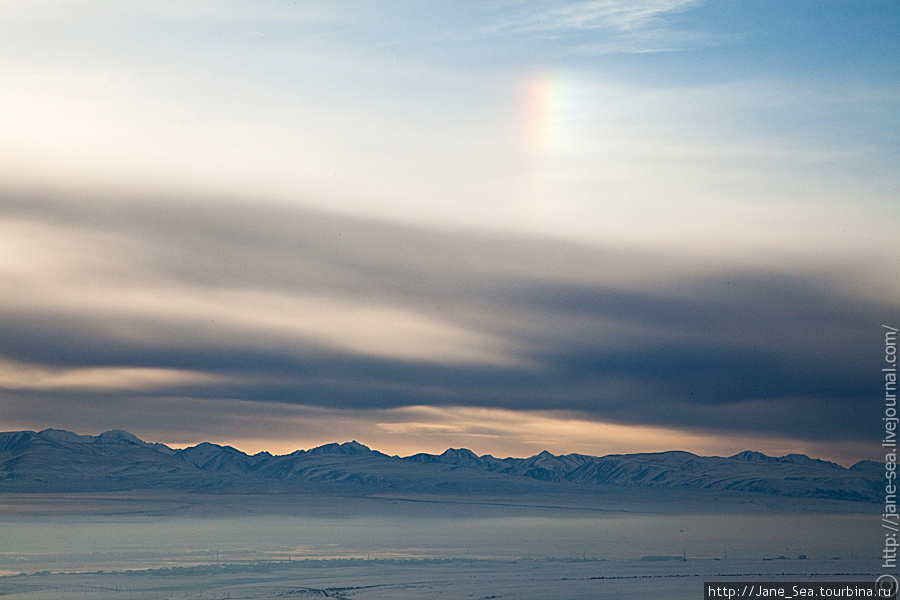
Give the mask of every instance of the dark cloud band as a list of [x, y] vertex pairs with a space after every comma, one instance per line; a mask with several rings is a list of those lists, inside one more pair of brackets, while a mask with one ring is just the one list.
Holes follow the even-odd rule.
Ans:
[[[0, 300], [0, 358], [49, 369], [173, 369], [216, 375], [211, 379], [128, 391], [152, 407], [156, 397], [223, 398], [366, 410], [414, 406], [471, 406], [523, 410], [567, 409], [606, 422], [779, 436], [818, 441], [864, 441], [877, 436], [878, 328], [883, 321], [900, 321], [898, 306], [850, 283], [872, 265], [860, 263], [855, 274], [821, 264], [804, 267], [802, 259], [752, 268], [675, 258], [643, 250], [605, 249], [546, 239], [504, 238], [410, 227], [251, 203], [136, 200], [43, 199], [7, 193], [0, 203], [0, 224], [42, 234], [27, 243], [35, 251], [55, 248], [68, 269], [32, 279]], [[116, 402], [117, 389], [16, 388], [7, 382], [7, 393], [29, 398], [37, 412], [60, 402]], [[398, 319], [376, 336], [356, 314], [369, 311]], [[422, 344], [422, 353], [403, 350], [406, 342]], [[32, 257], [21, 256], [25, 272]]]

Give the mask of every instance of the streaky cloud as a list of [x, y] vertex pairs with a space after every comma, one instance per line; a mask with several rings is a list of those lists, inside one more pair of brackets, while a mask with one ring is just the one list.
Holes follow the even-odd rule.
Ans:
[[608, 424], [736, 434], [821, 442], [864, 443], [878, 418], [870, 369], [880, 360], [871, 340], [871, 325], [900, 317], [897, 304], [879, 289], [881, 266], [859, 259], [852, 270], [807, 255], [756, 257], [746, 265], [636, 248], [594, 246], [550, 239], [502, 236], [413, 227], [254, 203], [222, 203], [209, 210], [196, 200], [91, 201], [9, 196], [2, 207], [4, 231], [17, 231], [18, 263], [11, 266], [25, 284], [6, 288], [0, 300], [1, 357], [37, 372], [119, 377], [120, 386], [12, 386], [18, 399], [32, 403], [31, 414], [52, 413], [54, 405], [80, 399], [115, 407], [117, 395], [126, 392], [151, 406], [165, 397], [236, 400], [349, 410], [387, 410], [418, 406], [538, 411], [553, 407]]

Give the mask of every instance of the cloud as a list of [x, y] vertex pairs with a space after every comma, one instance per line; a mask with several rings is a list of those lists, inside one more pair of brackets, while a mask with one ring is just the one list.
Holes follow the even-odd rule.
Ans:
[[[492, 35], [507, 34], [544, 36], [564, 40], [566, 45], [592, 54], [621, 52], [634, 53], [677, 50], [705, 43], [706, 37], [696, 31], [678, 30], [666, 22], [666, 18], [703, 3], [697, 0], [644, 0], [638, 1], [594, 0], [530, 5], [521, 11], [511, 11], [481, 30]], [[595, 34], [589, 37], [581, 37], [585, 34]]]
[[51, 369], [38, 366], [2, 361], [0, 365], [0, 389], [18, 391], [27, 390], [45, 392], [68, 390], [103, 391], [123, 392], [162, 389], [187, 385], [205, 385], [223, 382], [226, 378], [200, 372], [174, 369], [106, 367], [66, 369]]
[[701, 4], [696, 0], [646, 0], [640, 1], [594, 0], [557, 3], [551, 3], [545, 8], [533, 8], [524, 16], [509, 21], [503, 28], [519, 31], [567, 31], [587, 29], [606, 29], [624, 31], [632, 31], [642, 27], [664, 15], [679, 11], [691, 6]]
[[[632, 57], [572, 58], [573, 49], [606, 44], [654, 48], [642, 38], [675, 21], [711, 27], [709, 14], [697, 15], [681, 2], [510, 4], [464, 16], [476, 3], [430, 11], [395, 5], [349, 11], [301, 3], [300, 7], [178, 6], [163, 2], [114, 7], [92, 2], [108, 19], [72, 4], [55, 5], [46, 18], [0, 20], [0, 180], [38, 186], [47, 184], [105, 194], [113, 188], [157, 190], [190, 189], [249, 196], [407, 222], [560, 235], [596, 242], [614, 239], [681, 247], [755, 247], [759, 243], [822, 248], [827, 242], [855, 245], [857, 236], [889, 240], [895, 220], [896, 155], [889, 131], [896, 131], [896, 84], [886, 79], [837, 84], [784, 74], [717, 68], [719, 57], [744, 56], [743, 48], [684, 56], [680, 67]], [[428, 42], [432, 33], [454, 28], [470, 33], [488, 21], [500, 23], [507, 35], [480, 35], [476, 40]], [[546, 77], [546, 108], [528, 111], [528, 79]], [[853, 199], [862, 197], [892, 218], [878, 219]], [[534, 152], [527, 131], [535, 132], [548, 151]], [[696, 79], [683, 72], [703, 71]]]
[[[594, 433], [615, 438], [649, 429], [670, 432], [657, 439], [794, 439], [803, 444], [861, 444], [870, 437], [877, 420], [877, 337], [881, 321], [900, 321], [896, 296], [881, 292], [881, 265], [858, 259], [852, 269], [804, 255], [756, 256], [747, 266], [638, 248], [591, 246], [556, 240], [443, 231], [250, 203], [158, 200], [110, 201], [10, 196], [2, 206], [3, 290], [0, 294], [0, 347], [8, 395], [29, 404], [32, 416], [58, 414], [58, 405], [98, 407], [95, 412], [117, 415], [124, 395], [161, 419], [180, 420], [175, 396], [192, 406], [240, 407], [241, 415], [281, 404], [318, 412], [400, 411], [404, 418], [378, 421], [387, 437], [431, 432], [448, 440], [455, 426], [464, 440], [477, 435], [478, 410], [528, 414], [560, 409]], [[499, 436], [515, 425], [481, 429], [483, 435]], [[549, 432], [566, 430], [560, 422], [534, 441], [554, 442]], [[524, 427], [516, 443], [526, 444]]]

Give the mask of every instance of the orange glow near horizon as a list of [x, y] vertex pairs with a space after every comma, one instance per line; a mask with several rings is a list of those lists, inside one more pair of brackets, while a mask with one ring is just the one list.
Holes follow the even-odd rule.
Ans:
[[[107, 426], [102, 429], [121, 428], [129, 430], [148, 442], [161, 442], [175, 448], [189, 447], [205, 441], [234, 447], [248, 454], [264, 452], [281, 455], [330, 443], [341, 443], [355, 440], [375, 450], [391, 455], [407, 456], [422, 452], [438, 454], [449, 448], [467, 448], [479, 455], [489, 454], [499, 458], [532, 456], [545, 450], [558, 455], [577, 453], [595, 456], [672, 451], [684, 451], [703, 456], [730, 456], [745, 450], [754, 450], [773, 456], [800, 453], [850, 466], [866, 451], [851, 444], [821, 443], [762, 435], [693, 431], [664, 427], [621, 424], [589, 420], [585, 416], [558, 411], [516, 411], [504, 409], [455, 406], [438, 407], [415, 406], [378, 410], [342, 410], [272, 403], [250, 403], [260, 412], [246, 415], [247, 402], [236, 400], [202, 401], [192, 399], [191, 403], [216, 403], [219, 408], [219, 419], [208, 422], [205, 430], [173, 432], [154, 427]], [[209, 414], [207, 406], [194, 406], [190, 412]], [[101, 429], [77, 432], [97, 435]], [[2, 425], [8, 430], [13, 422]]]

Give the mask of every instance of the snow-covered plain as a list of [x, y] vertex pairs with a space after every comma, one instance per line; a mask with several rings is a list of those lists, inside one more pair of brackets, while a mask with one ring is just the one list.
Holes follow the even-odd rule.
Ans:
[[611, 598], [701, 598], [703, 581], [733, 579], [870, 581], [882, 573], [880, 515], [876, 505], [751, 496], [731, 500], [668, 490], [649, 493], [645, 490], [583, 497], [421, 496], [343, 497], [311, 494], [247, 495], [209, 495], [182, 493], [8, 494], [0, 496], [0, 571], [0, 596], [16, 600], [77, 598], [92, 599], [250, 599], [328, 597], [355, 599], [531, 598], [540, 600]]
[[139, 600], [172, 599], [257, 599], [332, 597], [357, 600], [410, 600], [479, 599], [564, 600], [610, 598], [632, 599], [665, 598], [674, 600], [702, 598], [704, 581], [746, 580], [783, 581], [818, 580], [871, 581], [878, 575], [876, 561], [860, 559], [825, 560], [693, 559], [686, 561], [643, 561], [639, 560], [579, 561], [525, 559], [514, 561], [457, 559], [444, 561], [340, 561], [273, 563], [232, 567], [214, 565], [183, 570], [92, 574], [57, 574], [0, 578], [0, 594], [14, 600], [50, 600], [74, 598], [96, 600], [129, 599]]

